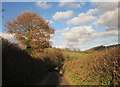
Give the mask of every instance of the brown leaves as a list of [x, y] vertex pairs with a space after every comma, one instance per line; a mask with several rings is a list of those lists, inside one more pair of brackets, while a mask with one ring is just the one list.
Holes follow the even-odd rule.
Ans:
[[[120, 60], [119, 53], [120, 55], [119, 51], [120, 53], [119, 49], [119, 45], [118, 47], [115, 47], [110, 49], [99, 51], [94, 53], [94, 55], [88, 58], [82, 58], [66, 61], [63, 67], [64, 71], [65, 71], [65, 75], [69, 77], [74, 83], [74, 84], [79, 85], [83, 85], [85, 82], [87, 86], [88, 85], [110, 85], [109, 81], [113, 81], [114, 85], [115, 83], [117, 86], [120, 81]], [[69, 74], [70, 72], [71, 76], [70, 78]], [[75, 55], [74, 53], [73, 55]], [[78, 80], [78, 84], [77, 82]]]
[[34, 48], [32, 49], [38, 49], [43, 48], [41, 49], [48, 47], [50, 47], [50, 43], [49, 41], [50, 37], [51, 36], [49, 35], [54, 33], [54, 29], [53, 29], [50, 27], [49, 26], [47, 21], [46, 21], [41, 17], [35, 13], [30, 11], [26, 11], [21, 13], [20, 12], [20, 16], [19, 14], [15, 19], [16, 20], [8, 21], [5, 25], [5, 26], [8, 30], [8, 31], [12, 33], [16, 33], [15, 36], [16, 34], [16, 39], [17, 37], [19, 41], [20, 39], [20, 42], [30, 46]]

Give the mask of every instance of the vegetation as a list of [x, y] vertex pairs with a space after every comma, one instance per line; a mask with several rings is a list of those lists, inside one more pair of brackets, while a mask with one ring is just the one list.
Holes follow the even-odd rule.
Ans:
[[[120, 62], [119, 59], [120, 61], [119, 57], [120, 59], [119, 52], [119, 46], [114, 46], [116, 47], [110, 47], [112, 48], [108, 50], [104, 50], [96, 52], [94, 51], [92, 54], [95, 54], [91, 56], [90, 56], [88, 51], [88, 54], [89, 55], [86, 59], [86, 57], [81, 57], [80, 54], [83, 55], [83, 53], [79, 53], [78, 57], [79, 57], [78, 59], [70, 60], [71, 61], [66, 61], [63, 67], [63, 69], [65, 76], [66, 76], [74, 83], [72, 84], [79, 85], [108, 85], [112, 84], [116, 85], [120, 84], [120, 79], [119, 81], [120, 74], [120, 70], [119, 66]], [[73, 53], [73, 57], [76, 56], [77, 52], [75, 55]], [[91, 55], [91, 51], [90, 53]], [[86, 56], [86, 53], [85, 54]]]
[[61, 71], [63, 72], [61, 73], [72, 81], [73, 85], [102, 85], [106, 86], [115, 85], [119, 85], [120, 83], [120, 54], [119, 56], [120, 50], [119, 51], [120, 45], [115, 45], [106, 47], [104, 46], [100, 46], [92, 48], [86, 51], [81, 51], [77, 49], [72, 50], [74, 51], [68, 49], [64, 49], [52, 48], [51, 45], [50, 39], [52, 34], [54, 33], [54, 29], [51, 28], [46, 21], [35, 13], [33, 12], [27, 11], [22, 13], [13, 20], [6, 23], [6, 27], [10, 33], [15, 33], [15, 37], [19, 40], [22, 45], [26, 46], [26, 49], [21, 49], [21, 47], [15, 45], [10, 43], [6, 40], [2, 38], [2, 48], [3, 68], [3, 85], [31, 85], [35, 84], [38, 80], [43, 80], [48, 73], [51, 72], [57, 71], [58, 73]]
[[84, 58], [88, 58], [94, 55], [94, 53], [90, 53], [86, 52], [78, 51], [64, 50], [62, 50], [63, 55], [65, 59], [65, 61], [76, 60], [74, 59]]
[[2, 47], [3, 54], [2, 52], [3, 62], [3, 85], [16, 84], [24, 84], [22, 85], [29, 84], [34, 84], [39, 80], [43, 80], [48, 73], [54, 71], [55, 71], [56, 67], [58, 68], [57, 71], [62, 71], [62, 74], [70, 80], [72, 81], [73, 85], [105, 85], [103, 86], [107, 85], [108, 86], [112, 84], [116, 85], [120, 84], [120, 79], [119, 81], [120, 74], [120, 70], [119, 65], [120, 67], [119, 45], [114, 46], [107, 49], [96, 51], [85, 51], [83, 52], [79, 51], [75, 51], [65, 50], [54, 48], [47, 48], [42, 52], [31, 51], [29, 54], [29, 51], [24, 51], [19, 48], [19, 47], [9, 43], [7, 40], [3, 39], [2, 40]]
[[88, 50], [85, 51], [87, 52], [91, 52], [94, 51], [92, 52], [97, 51], [108, 50], [108, 49], [113, 48], [117, 46], [119, 46], [119, 44], [115, 44], [117, 45], [104, 46], [103, 45], [95, 47], [94, 47]]
[[16, 38], [20, 41], [22, 45], [26, 46], [28, 48], [32, 48], [32, 50], [37, 51], [43, 51], [44, 47], [45, 48], [51, 47], [51, 42], [49, 41], [50, 39], [50, 35], [54, 33], [54, 31], [50, 26], [49, 28], [49, 23], [46, 21], [41, 17], [35, 13], [30, 11], [26, 11], [24, 12], [23, 12], [19, 15], [13, 20], [12, 21], [8, 21], [5, 25], [5, 26], [8, 30], [8, 32], [13, 33], [15, 33]]
[[[37, 58], [30, 56], [27, 52], [22, 50], [16, 46], [10, 43], [6, 40], [2, 38], [2, 63], [3, 67], [2, 65], [3, 70], [2, 71], [3, 75], [2, 79], [3, 83], [3, 87], [5, 85], [33, 85], [38, 81], [43, 80], [45, 77], [49, 72], [54, 70], [54, 67], [53, 66], [57, 65], [53, 63], [53, 60], [51, 60], [48, 58], [47, 58], [43, 60], [39, 58]], [[49, 57], [51, 54], [48, 55], [48, 56]], [[52, 70], [50, 69], [53, 68]], [[57, 55], [59, 55], [58, 53]], [[51, 64], [52, 62], [52, 66]]]
[[51, 34], [53, 34], [55, 30], [48, 26], [49, 23], [35, 13], [33, 12], [27, 11], [23, 12], [13, 20], [12, 21], [8, 21], [5, 26], [8, 30], [8, 32], [13, 33], [14, 33], [16, 38], [19, 40], [19, 44], [22, 44], [22, 46], [26, 46], [26, 48], [24, 49], [19, 45], [21, 47], [15, 46], [16, 45], [10, 43], [6, 40], [2, 38], [2, 47], [3, 54], [2, 52], [3, 64], [3, 84], [27, 84], [36, 82], [37, 79], [41, 80], [45, 75], [43, 74], [46, 74], [55, 70], [56, 66], [57, 67], [57, 71], [59, 72], [63, 65], [63, 60], [64, 62], [63, 55], [60, 49], [51, 49], [51, 41], [50, 43]]
[[[59, 49], [55, 48], [57, 49], [47, 48], [46, 49], [45, 48], [43, 52], [37, 52], [33, 51], [32, 50], [31, 55], [36, 58], [41, 59], [45, 62], [50, 69], [53, 69], [56, 67], [59, 67], [59, 72], [61, 68], [62, 68], [64, 60], [64, 57], [62, 53], [61, 49]], [[51, 67], [52, 68], [50, 68], [50, 67]]]

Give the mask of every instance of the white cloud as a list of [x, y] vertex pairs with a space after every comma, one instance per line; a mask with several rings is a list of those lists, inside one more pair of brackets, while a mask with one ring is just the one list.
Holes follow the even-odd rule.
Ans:
[[62, 46], [56, 46], [54, 47], [64, 49], [66, 47]]
[[53, 21], [49, 20], [45, 20], [48, 22], [50, 23], [48, 24], [53, 24]]
[[[94, 43], [94, 40], [99, 39], [97, 38], [103, 39], [107, 37], [113, 36], [117, 36], [118, 35], [118, 31], [117, 30], [107, 31], [100, 32], [96, 31], [91, 27], [93, 26], [78, 26], [76, 27], [70, 28], [66, 28], [63, 30], [61, 30], [61, 32], [59, 30], [59, 34], [60, 33], [62, 34], [63, 42], [61, 46], [63, 48], [70, 48], [71, 49], [76, 48], [80, 48], [81, 44], [82, 45], [88, 44], [93, 41]], [[102, 41], [98, 42], [99, 43], [103, 44], [100, 42]]]
[[94, 14], [98, 13], [99, 10], [96, 8], [94, 9], [89, 9], [86, 14], [90, 15], [94, 15]]
[[116, 1], [118, 0], [111, 0], [114, 1], [114, 2], [93, 2], [93, 5], [97, 6], [96, 7], [95, 9], [97, 9], [96, 13], [98, 17], [96, 21], [93, 22], [95, 23], [92, 23], [98, 26], [103, 26], [106, 31], [109, 31], [118, 30], [118, 15], [119, 17], [118, 12], [118, 2], [115, 2]]
[[105, 45], [107, 45], [111, 43], [111, 42], [105, 39], [101, 39], [103, 40], [100, 40], [100, 44]]
[[97, 38], [101, 37], [105, 38], [103, 37], [114, 36], [118, 36], [118, 31], [116, 30], [112, 30], [110, 31], [98, 32], [94, 33], [94, 37], [95, 35]]
[[70, 29], [64, 29], [66, 30], [62, 32], [63, 38], [64, 36], [63, 47], [70, 48], [79, 48], [81, 44], [84, 44], [85, 42], [90, 40], [92, 38], [89, 38], [89, 35], [94, 32], [95, 32], [92, 28], [92, 26], [77, 26], [79, 27], [74, 27]]
[[94, 21], [94, 24], [106, 26], [105, 27], [106, 30], [110, 30], [119, 29], [117, 28], [118, 26], [118, 9], [115, 10], [111, 11], [107, 11], [107, 12], [99, 16], [99, 17], [96, 21], [95, 23]]
[[60, 2], [59, 5], [61, 7], [67, 7], [68, 9], [72, 9], [79, 8], [80, 7], [80, 3], [70, 2]]
[[56, 12], [53, 16], [54, 19], [57, 20], [61, 20], [70, 18], [73, 14], [73, 11], [70, 10], [65, 12], [59, 11], [61, 12]]
[[36, 2], [36, 4], [39, 8], [46, 9], [51, 8], [51, 4], [50, 6], [47, 2]]
[[114, 38], [111, 40], [114, 42], [119, 42], [119, 40], [118, 36]]
[[89, 10], [85, 13], [80, 13], [78, 16], [71, 19], [66, 22], [69, 24], [74, 24], [74, 25], [78, 24], [82, 24], [94, 21], [96, 18], [96, 17], [91, 14], [95, 13], [96, 10], [91, 9]]
[[96, 9], [98, 9], [98, 13], [101, 14], [102, 14], [108, 11], [112, 11], [116, 9], [117, 7], [118, 9], [118, 2], [93, 2], [92, 4], [96, 6]]
[[4, 33], [0, 32], [0, 36], [8, 40], [9, 42], [14, 43], [18, 43], [18, 39], [17, 41], [16, 38], [15, 39], [14, 34], [6, 33]]
[[[81, 24], [88, 23], [95, 21], [96, 17], [97, 18], [95, 15], [96, 13], [98, 17], [100, 17], [99, 21], [97, 21], [97, 24], [99, 22], [99, 24], [102, 24], [103, 20], [104, 22], [105, 26], [107, 22], [107, 26], [109, 22], [109, 25], [113, 27], [112, 25], [118, 24], [116, 23], [118, 18], [116, 17], [118, 17], [118, 13], [116, 9], [118, 8], [118, 3], [116, 2], [92, 2], [94, 6], [95, 4], [96, 8], [90, 9], [85, 13], [81, 13], [77, 16], [73, 18], [66, 23], [71, 24], [75, 24], [73, 25], [77, 24]], [[108, 20], [105, 20], [106, 19]]]
[[53, 21], [49, 21], [49, 24], [53, 24]]

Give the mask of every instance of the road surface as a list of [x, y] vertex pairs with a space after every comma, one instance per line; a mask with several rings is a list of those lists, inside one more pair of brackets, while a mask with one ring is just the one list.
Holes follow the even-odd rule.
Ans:
[[70, 82], [63, 76], [59, 74], [60, 73], [53, 71], [55, 72], [49, 72], [47, 76], [46, 76], [44, 80], [37, 82], [36, 85], [52, 85], [52, 87], [54, 86], [55, 87], [60, 87], [62, 85], [67, 85], [68, 86], [69, 84], [69, 87], [70, 87]]

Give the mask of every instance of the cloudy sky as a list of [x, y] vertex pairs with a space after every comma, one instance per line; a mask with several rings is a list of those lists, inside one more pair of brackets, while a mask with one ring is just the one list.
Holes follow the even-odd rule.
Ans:
[[1, 35], [11, 40], [16, 40], [12, 37], [15, 35], [5, 34], [7, 33], [1, 33], [5, 31], [4, 24], [6, 22], [16, 17], [21, 11], [25, 11], [28, 10], [33, 11], [37, 13], [46, 20], [49, 21], [49, 25], [55, 29], [55, 34], [53, 35], [51, 40], [53, 41], [53, 47], [70, 48], [80, 48], [81, 50], [85, 50], [95, 46], [102, 45], [118, 44], [118, 3], [116, 2], [4, 2], [3, 1], [2, 6], [5, 10], [5, 12], [3, 12], [3, 24], [1, 25], [0, 26], [3, 26], [1, 30], [0, 31], [0, 35]]

